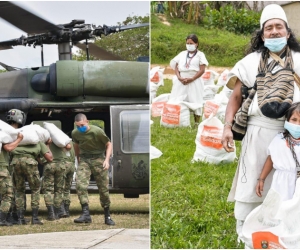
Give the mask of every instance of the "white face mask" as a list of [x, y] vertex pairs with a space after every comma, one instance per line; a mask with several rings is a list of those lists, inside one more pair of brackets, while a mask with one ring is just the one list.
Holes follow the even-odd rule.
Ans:
[[196, 45], [194, 44], [186, 44], [186, 47], [188, 51], [192, 52], [196, 50]]

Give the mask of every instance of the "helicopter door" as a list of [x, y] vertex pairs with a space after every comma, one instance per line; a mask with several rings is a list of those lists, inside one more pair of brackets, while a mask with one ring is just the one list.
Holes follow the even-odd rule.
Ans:
[[149, 188], [149, 151], [150, 147], [149, 118], [149, 105], [125, 105], [121, 106], [110, 106], [111, 116], [111, 137], [113, 148], [113, 156], [112, 163], [113, 161], [112, 176], [112, 188], [125, 188], [123, 189], [139, 188], [144, 189]]

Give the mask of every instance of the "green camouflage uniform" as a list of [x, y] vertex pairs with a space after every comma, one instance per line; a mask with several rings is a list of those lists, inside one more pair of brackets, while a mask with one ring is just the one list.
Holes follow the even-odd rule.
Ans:
[[32, 145], [17, 146], [11, 153], [13, 156], [11, 163], [11, 165], [13, 168], [13, 178], [15, 185], [16, 191], [15, 195], [16, 199], [16, 204], [17, 210], [23, 209], [25, 200], [24, 198], [25, 190], [25, 178], [26, 176], [31, 192], [31, 208], [39, 208], [40, 192], [40, 177], [38, 169], [38, 163], [35, 159], [40, 156], [44, 156], [48, 151], [49, 153], [49, 148], [43, 143], [39, 142], [38, 144]]
[[6, 151], [2, 148], [0, 155], [0, 192], [2, 196], [2, 199], [0, 207], [0, 211], [6, 213], [8, 213], [10, 208], [13, 196], [13, 188], [12, 179], [10, 174], [8, 170], [8, 155]]
[[67, 156], [68, 157], [65, 162], [66, 171], [65, 172], [65, 186], [63, 190], [63, 199], [65, 204], [70, 205], [71, 201], [70, 200], [70, 191], [73, 179], [73, 177], [75, 170], [75, 154], [74, 150], [73, 143], [71, 143], [72, 147], [71, 150], [68, 151]]
[[60, 148], [53, 143], [50, 144], [50, 149], [52, 153], [53, 157], [53, 161], [50, 163], [46, 163], [44, 166], [42, 185], [42, 189], [44, 194], [44, 198], [46, 206], [54, 205], [56, 207], [60, 207], [63, 200], [63, 191], [65, 184], [65, 177], [64, 179], [66, 168], [65, 161], [67, 156], [64, 148]]
[[94, 177], [99, 190], [100, 198], [100, 202], [102, 207], [110, 207], [110, 202], [108, 186], [109, 179], [108, 178], [108, 171], [103, 169], [103, 163], [105, 159], [104, 154], [106, 147], [105, 148], [106, 143], [110, 141], [102, 129], [98, 127], [93, 125], [89, 125], [90, 129], [86, 132], [82, 133], [75, 129], [72, 131], [72, 135], [73, 141], [79, 145], [80, 153], [80, 161], [76, 173], [76, 188], [79, 200], [81, 204], [88, 204], [88, 193], [87, 189], [89, 184], [91, 173], [92, 173]]

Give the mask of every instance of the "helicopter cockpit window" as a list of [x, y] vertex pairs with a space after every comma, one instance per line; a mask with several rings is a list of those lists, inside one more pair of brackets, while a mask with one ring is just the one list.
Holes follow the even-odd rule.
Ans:
[[134, 110], [130, 111], [122, 111], [120, 114], [121, 141], [121, 148], [124, 153], [149, 153], [150, 144], [149, 141], [149, 110]]

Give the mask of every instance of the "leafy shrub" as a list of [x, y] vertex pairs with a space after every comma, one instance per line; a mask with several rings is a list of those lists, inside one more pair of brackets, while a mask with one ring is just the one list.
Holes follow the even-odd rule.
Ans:
[[232, 5], [227, 5], [220, 8], [220, 11], [216, 10], [217, 9], [212, 9], [208, 6], [206, 7], [203, 21], [204, 27], [211, 29], [215, 28], [222, 29], [239, 34], [251, 34], [254, 30], [259, 28], [260, 12], [251, 11], [243, 8], [238, 10], [234, 9]]

